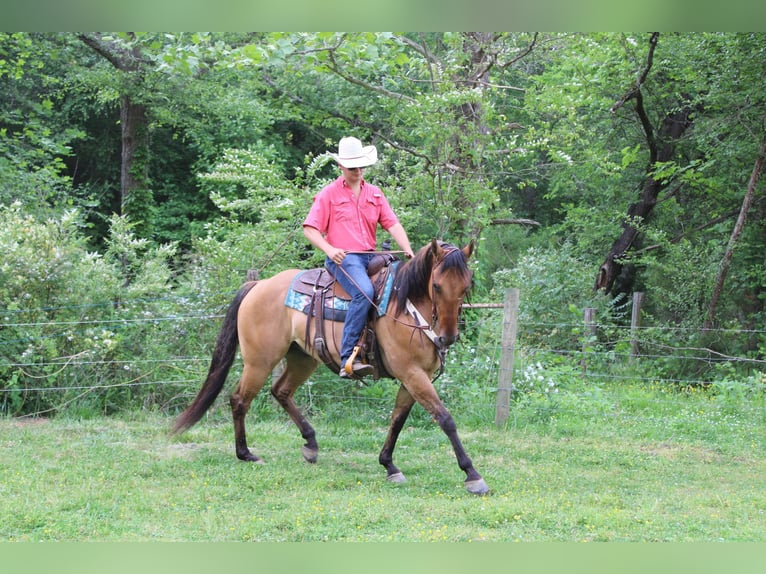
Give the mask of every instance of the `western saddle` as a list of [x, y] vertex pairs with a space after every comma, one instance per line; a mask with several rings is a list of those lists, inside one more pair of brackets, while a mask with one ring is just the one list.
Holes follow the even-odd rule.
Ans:
[[[302, 310], [307, 314], [305, 340], [309, 347], [313, 345], [322, 361], [337, 374], [341, 368], [327, 348], [324, 324], [325, 320], [341, 322], [345, 320], [345, 310], [339, 309], [334, 305], [334, 298], [347, 303], [352, 298], [325, 267], [306, 270], [295, 278], [291, 287], [295, 292], [309, 297], [309, 304]], [[371, 321], [383, 297], [386, 286], [395, 267], [391, 265], [397, 258], [389, 253], [379, 253], [372, 258], [367, 270], [374, 287], [373, 305], [361, 338], [358, 344], [360, 357], [374, 367], [373, 379], [390, 376], [382, 365], [374, 331], [371, 325]]]

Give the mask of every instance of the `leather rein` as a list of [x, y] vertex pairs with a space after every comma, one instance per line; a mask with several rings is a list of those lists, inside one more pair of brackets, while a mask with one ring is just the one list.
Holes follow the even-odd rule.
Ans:
[[[432, 304], [432, 313], [431, 322], [427, 321], [408, 298], [404, 310], [412, 317], [415, 322], [414, 324], [403, 321], [389, 314], [388, 311], [380, 314], [380, 308], [373, 301], [368, 298], [373, 308], [377, 311], [379, 315], [386, 315], [394, 321], [413, 329], [413, 333], [418, 332], [427, 337], [434, 345], [440, 361], [440, 369], [433, 381], [437, 379], [443, 374], [448, 346], [441, 343], [438, 336], [432, 328], [438, 320], [438, 315], [436, 307], [435, 294], [430, 297]], [[445, 253], [432, 267], [429, 279], [431, 278], [439, 266], [443, 264], [446, 258], [454, 252], [460, 249], [456, 247], [449, 247]], [[348, 274], [340, 265], [338, 267], [355, 286], [359, 288], [358, 284]], [[399, 254], [404, 253], [401, 251], [379, 251], [375, 254]], [[347, 252], [350, 253], [370, 253], [368, 252]]]

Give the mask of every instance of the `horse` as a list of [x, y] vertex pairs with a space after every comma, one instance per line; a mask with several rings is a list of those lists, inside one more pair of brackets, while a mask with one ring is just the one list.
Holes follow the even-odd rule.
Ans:
[[[472, 494], [484, 495], [490, 490], [461, 443], [453, 417], [440, 399], [433, 385], [434, 374], [442, 368], [446, 350], [458, 339], [460, 307], [471, 289], [473, 277], [467, 262], [474, 250], [473, 240], [462, 249], [433, 239], [410, 259], [396, 265], [389, 307], [385, 313], [371, 320], [381, 359], [387, 374], [400, 382], [391, 416], [389, 429], [378, 460], [385, 469], [387, 480], [394, 483], [406, 482], [405, 476], [392, 460], [397, 439], [415, 403], [425, 408], [449, 439], [459, 467], [466, 475], [464, 486]], [[245, 417], [252, 403], [277, 365], [283, 360], [283, 370], [271, 387], [271, 393], [298, 428], [305, 442], [302, 448], [303, 458], [310, 463], [316, 463], [319, 449], [314, 428], [294, 402], [294, 394], [321, 363], [315, 348], [307, 338], [306, 314], [285, 305], [286, 294], [293, 279], [302, 270], [288, 269], [262, 280], [245, 282], [237, 292], [227, 311], [217, 339], [206, 379], [194, 400], [176, 419], [171, 430], [171, 436], [183, 432], [198, 422], [214, 402], [223, 387], [239, 346], [243, 365], [241, 377], [229, 400], [233, 419], [236, 457], [244, 461], [263, 463], [248, 447], [245, 428]], [[334, 333], [336, 329], [327, 320], [324, 333], [332, 333], [325, 344], [335, 361], [339, 362], [340, 337]]]

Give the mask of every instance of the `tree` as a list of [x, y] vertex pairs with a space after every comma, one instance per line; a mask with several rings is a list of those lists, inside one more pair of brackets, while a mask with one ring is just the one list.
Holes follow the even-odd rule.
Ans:
[[147, 109], [142, 92], [146, 90], [144, 79], [151, 62], [143, 53], [134, 33], [128, 33], [123, 36], [121, 42], [118, 38], [95, 33], [91, 34], [78, 34], [80, 40], [109, 62], [122, 76], [120, 95], [121, 155], [120, 196], [120, 214], [130, 216], [137, 220], [146, 216], [145, 210], [150, 210], [154, 202], [150, 189], [148, 164], [149, 146], [149, 121]]
[[[232, 160], [231, 153], [256, 154], [265, 171], [274, 170], [285, 193], [298, 186], [306, 196], [336, 173], [326, 155], [347, 132], [378, 145], [381, 159], [368, 176], [385, 189], [416, 244], [437, 236], [457, 242], [480, 235], [493, 250], [478, 260], [487, 278], [495, 268], [510, 267], [529, 246], [557, 249], [566, 244], [597, 272], [599, 286], [613, 294], [634, 289], [653, 289], [668, 295], [648, 299], [660, 316], [701, 318], [708, 314], [720, 262], [729, 259], [725, 251], [762, 138], [764, 34], [498, 34], [462, 33], [80, 34], [7, 34], [0, 36], [0, 80], [6, 96], [0, 106], [0, 194], [6, 202], [20, 194], [29, 205], [83, 205], [95, 247], [104, 251], [112, 212], [127, 213], [137, 236], [160, 243], [177, 241], [192, 258], [196, 239], [246, 233], [248, 224], [261, 239], [290, 226], [270, 227], [261, 207], [249, 212], [229, 209], [238, 202], [272, 202], [268, 190], [196, 177]], [[762, 269], [764, 204], [757, 187], [715, 306], [718, 317], [752, 321], [764, 312], [765, 273]], [[670, 310], [667, 303], [680, 294], [670, 268], [686, 258], [700, 265], [686, 287], [684, 305]], [[296, 205], [290, 225], [299, 225], [301, 207]], [[532, 222], [524, 227], [491, 223]]]
[[71, 194], [71, 181], [65, 161], [72, 155], [72, 144], [84, 137], [84, 132], [68, 124], [56, 106], [62, 81], [63, 63], [70, 55], [69, 47], [61, 47], [44, 36], [25, 33], [0, 33], [0, 92], [4, 95], [0, 100], [0, 205], [7, 205], [18, 201], [31, 210], [41, 213], [73, 205]]
[[731, 263], [734, 250], [741, 235], [747, 218], [766, 159], [766, 140], [763, 140], [758, 153], [738, 217], [731, 234], [712, 293], [711, 300], [709, 305], [707, 318], [705, 322], [705, 328], [712, 328], [714, 323], [718, 304]]
[[190, 248], [193, 236], [205, 233], [203, 226], [221, 215], [199, 185], [196, 174], [207, 171], [228, 148], [246, 148], [261, 142], [280, 151], [279, 161], [291, 169], [302, 160], [301, 144], [286, 131], [295, 122], [282, 103], [267, 101], [267, 89], [261, 65], [242, 56], [248, 46], [260, 44], [262, 33], [186, 33], [174, 34], [136, 33], [131, 35], [119, 34], [100, 37], [112, 43], [118, 52], [137, 53], [138, 71], [122, 73], [110, 63], [105, 71], [105, 58], [96, 72], [81, 72], [82, 90], [98, 101], [115, 104], [115, 94], [120, 95], [118, 105], [125, 103], [120, 94], [126, 94], [145, 108], [148, 136], [145, 159], [140, 153], [136, 156], [146, 171], [148, 191], [140, 191], [149, 198], [134, 205], [131, 219], [145, 223], [134, 231], [140, 235], [158, 241], [177, 241], [186, 251]]
[[317, 154], [335, 145], [341, 135], [350, 130], [363, 139], [372, 139], [383, 148], [383, 162], [374, 175], [391, 193], [392, 200], [416, 243], [438, 236], [459, 242], [467, 236], [477, 236], [488, 223], [497, 198], [486, 159], [495, 146], [504, 148], [497, 122], [503, 121], [494, 109], [492, 95], [505, 87], [491, 81], [493, 75], [503, 76], [534, 47], [536, 36], [500, 34], [343, 34], [276, 34], [262, 52], [251, 49], [259, 61], [268, 61], [274, 93], [296, 105], [305, 119], [326, 135]]
[[[635, 112], [645, 136], [648, 159], [645, 177], [639, 201], [629, 207], [622, 234], [612, 245], [604, 261], [600, 266], [595, 284], [595, 289], [607, 292], [611, 290], [623, 267], [622, 259], [633, 245], [640, 233], [640, 225], [647, 220], [657, 202], [658, 195], [668, 186], [668, 180], [654, 177], [659, 167], [673, 161], [675, 156], [677, 143], [692, 124], [692, 115], [693, 109], [689, 100], [685, 98], [675, 103], [672, 110], [665, 115], [658, 128], [654, 126], [644, 104], [643, 87], [652, 68], [655, 50], [659, 37], [659, 33], [653, 33], [649, 41], [649, 47], [646, 64], [635, 84], [609, 111], [613, 113], [630, 101], [635, 101]], [[620, 285], [620, 291], [631, 292], [633, 281], [629, 278]]]
[[[762, 54], [766, 45], [763, 34], [666, 34], [660, 35], [589, 34], [560, 37], [561, 50], [537, 50], [541, 65], [525, 100], [530, 127], [522, 135], [527, 160], [537, 153], [539, 167], [526, 184], [545, 211], [520, 213], [541, 222], [540, 239], [553, 238], [551, 242], [574, 241], [585, 256], [593, 259], [597, 287], [614, 295], [636, 289], [651, 291], [646, 310], [662, 319], [702, 325], [726, 242], [743, 197], [734, 191], [746, 188], [763, 134], [764, 101], [762, 59], [753, 55]], [[748, 324], [762, 316], [765, 285], [757, 262], [764, 247], [762, 209], [756, 210], [733, 258], [728, 293], [725, 287], [720, 300], [727, 306], [724, 317], [739, 317]], [[684, 261], [695, 268], [678, 267]]]

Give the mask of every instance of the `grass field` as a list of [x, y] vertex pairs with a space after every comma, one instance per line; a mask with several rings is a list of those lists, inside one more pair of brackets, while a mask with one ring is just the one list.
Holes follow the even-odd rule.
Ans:
[[181, 437], [167, 438], [172, 417], [144, 412], [108, 418], [0, 419], [0, 539], [14, 541], [573, 541], [766, 541], [766, 424], [763, 408], [743, 403], [739, 407], [703, 396], [678, 395], [658, 402], [651, 389], [637, 388], [600, 398], [601, 409], [558, 410], [556, 415], [541, 419], [537, 408], [517, 406], [508, 429], [497, 430], [491, 425], [461, 424], [460, 412], [453, 411], [464, 445], [493, 491], [485, 498], [467, 494], [449, 444], [440, 430], [423, 416], [415, 416], [401, 436], [394, 458], [409, 480], [403, 485], [388, 484], [376, 458], [386, 432], [386, 421], [378, 415], [362, 418], [318, 414], [313, 418], [321, 448], [317, 465], [304, 464], [300, 452], [301, 440], [296, 430], [279, 411], [248, 422], [250, 446], [267, 461], [265, 465], [242, 464], [234, 456], [231, 424], [222, 406]]

